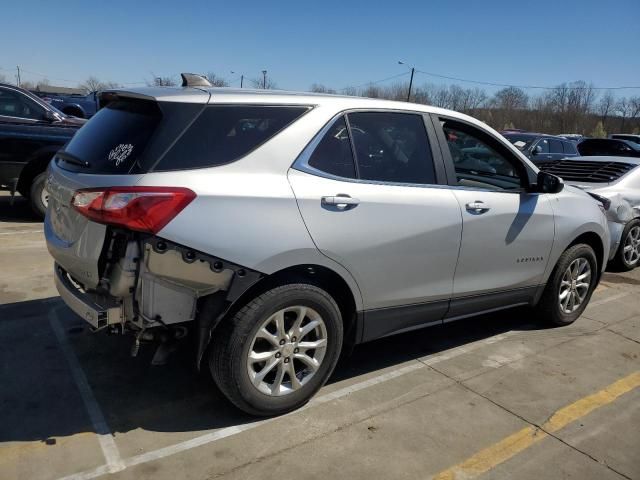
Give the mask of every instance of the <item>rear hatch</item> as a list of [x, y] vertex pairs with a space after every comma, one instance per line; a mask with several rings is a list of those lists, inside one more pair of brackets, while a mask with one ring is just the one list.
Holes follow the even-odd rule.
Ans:
[[[201, 108], [202, 104], [180, 104], [168, 102], [164, 105], [154, 101], [126, 98], [119, 98], [98, 112], [86, 125], [82, 127], [65, 148], [56, 155], [50, 165], [48, 178], [49, 206], [44, 225], [48, 248], [55, 261], [87, 288], [95, 288], [99, 281], [99, 261], [105, 242], [107, 226], [91, 221], [73, 208], [71, 204], [74, 193], [80, 189], [106, 187], [132, 186], [137, 184], [154, 160], [167, 149], [170, 143]], [[184, 105], [179, 115], [174, 115], [171, 122], [164, 121], [165, 113], [179, 105]]]

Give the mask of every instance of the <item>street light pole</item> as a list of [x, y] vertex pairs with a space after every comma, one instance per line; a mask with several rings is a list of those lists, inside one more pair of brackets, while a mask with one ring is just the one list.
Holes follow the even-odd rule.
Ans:
[[263, 89], [266, 89], [266, 78], [267, 70], [263, 70], [262, 72], [263, 76]]
[[240, 87], [242, 90], [243, 86], [243, 80], [244, 76], [245, 75], [241, 74], [240, 83]]

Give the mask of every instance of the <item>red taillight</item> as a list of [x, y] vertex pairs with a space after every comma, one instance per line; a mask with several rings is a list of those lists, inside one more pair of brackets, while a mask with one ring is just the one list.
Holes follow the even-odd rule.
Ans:
[[71, 201], [73, 208], [88, 218], [100, 223], [120, 226], [133, 230], [152, 233], [157, 233], [195, 198], [196, 194], [187, 188], [173, 187], [108, 187], [103, 188], [79, 190], [75, 192]]

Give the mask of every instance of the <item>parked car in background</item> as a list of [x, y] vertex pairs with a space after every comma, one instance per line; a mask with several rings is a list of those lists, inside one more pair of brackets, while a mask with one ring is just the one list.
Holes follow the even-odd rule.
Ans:
[[560, 134], [556, 136], [575, 142], [573, 143], [578, 143], [587, 137], [583, 136], [585, 135], [577, 134]]
[[578, 156], [578, 151], [574, 142], [561, 137], [535, 133], [522, 133], [504, 132], [503, 135], [508, 140], [526, 156], [537, 165], [562, 159], [567, 157]]
[[630, 270], [640, 265], [640, 159], [619, 157], [594, 157], [575, 157], [542, 166], [543, 170], [563, 178], [566, 182], [586, 191], [607, 199], [611, 202], [607, 212], [609, 229], [611, 236], [610, 259], [619, 270]]
[[33, 93], [67, 115], [87, 119], [92, 117], [98, 109], [98, 92], [93, 92], [86, 95], [66, 95], [43, 92], [38, 91]]
[[590, 138], [584, 140], [577, 145], [578, 152], [582, 156], [611, 156], [634, 157], [640, 157], [640, 145], [628, 140], [596, 138]]
[[[605, 266], [610, 242], [603, 207], [585, 192], [564, 185], [558, 177], [538, 170], [510, 143], [485, 124], [466, 115], [424, 105], [363, 98], [261, 90], [190, 88], [151, 88], [113, 91], [113, 97], [52, 161], [49, 168], [50, 204], [44, 231], [54, 265], [56, 286], [66, 304], [95, 328], [133, 334], [135, 341], [177, 337], [191, 330], [197, 365], [203, 357], [221, 391], [239, 408], [256, 415], [281, 414], [303, 405], [329, 378], [344, 346], [487, 312], [525, 304], [537, 309], [538, 317], [556, 325], [569, 325], [582, 314]], [[483, 152], [471, 165], [463, 150], [468, 145]]]
[[629, 141], [640, 145], [640, 135], [632, 134], [610, 134], [609, 133], [608, 138], [612, 139], [623, 140]]
[[46, 168], [54, 153], [67, 143], [86, 121], [65, 114], [24, 89], [9, 84], [0, 84], [0, 189], [10, 190], [13, 194], [17, 191], [23, 196], [29, 199], [33, 210], [44, 218], [48, 200], [48, 195], [45, 186]]

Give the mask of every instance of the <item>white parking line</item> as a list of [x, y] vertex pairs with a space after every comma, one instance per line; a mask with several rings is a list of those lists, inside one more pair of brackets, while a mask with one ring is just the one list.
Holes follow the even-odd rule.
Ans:
[[588, 307], [593, 307], [605, 304], [619, 299], [627, 296], [631, 294], [628, 292], [622, 292], [600, 300], [593, 302], [593, 301], [588, 304]]
[[[450, 350], [446, 352], [429, 356], [420, 361], [417, 360], [408, 365], [314, 398], [304, 407], [283, 416], [270, 418], [242, 425], [228, 427], [212, 432], [169, 446], [124, 459], [121, 461], [125, 468], [157, 460], [221, 440], [258, 427], [265, 424], [338, 399], [372, 386], [377, 385], [401, 376], [450, 359], [504, 339], [513, 334], [520, 332], [510, 331], [505, 333], [473, 342]], [[88, 480], [102, 476], [109, 472], [106, 465], [97, 468], [63, 477], [58, 480]]]
[[106, 422], [103, 414], [95, 398], [86, 377], [59, 321], [56, 308], [50, 310], [48, 317], [51, 327], [61, 347], [63, 353], [69, 365], [72, 375], [80, 393], [84, 404], [98, 438], [106, 463], [102, 468], [102, 473], [112, 473], [125, 469], [117, 446]]
[[17, 230], [19, 231], [0, 232], [0, 235], [13, 235], [17, 234], [36, 233], [42, 233], [45, 231], [43, 230]]

